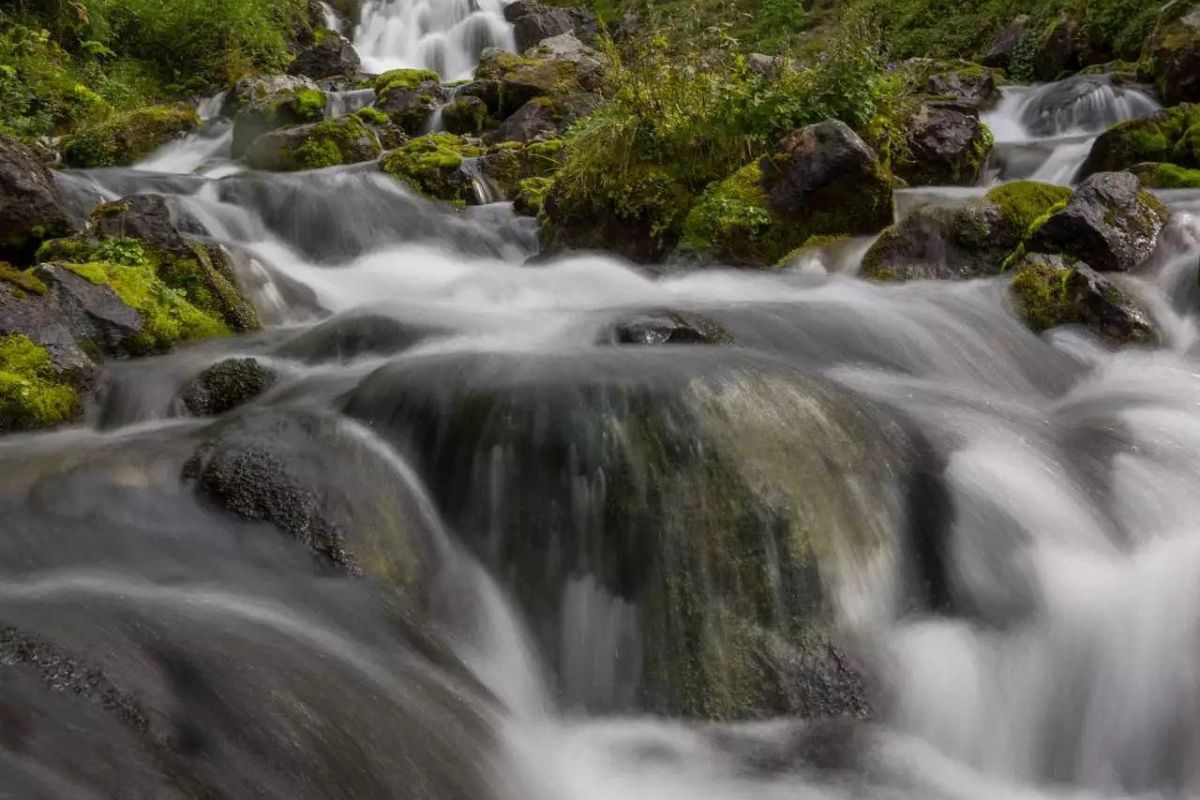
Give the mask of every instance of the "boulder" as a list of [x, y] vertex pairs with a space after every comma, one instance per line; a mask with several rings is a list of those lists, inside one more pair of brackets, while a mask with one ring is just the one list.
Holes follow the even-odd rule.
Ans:
[[910, 123], [908, 138], [909, 158], [895, 165], [896, 173], [911, 185], [976, 185], [993, 146], [994, 140], [990, 130], [980, 119], [977, 109], [973, 106], [951, 102], [931, 101], [922, 103]]
[[64, 200], [52, 174], [32, 151], [16, 140], [0, 134], [0, 197], [4, 198], [0, 205], [0, 258], [9, 258], [20, 263], [29, 263], [32, 254], [43, 240], [69, 234], [73, 227], [64, 205]]
[[401, 69], [387, 72], [377, 78], [375, 83], [376, 99], [374, 107], [388, 115], [391, 120], [409, 135], [418, 135], [426, 129], [430, 119], [446, 98], [438, 74], [430, 70], [416, 69]]
[[148, 156], [161, 146], [198, 128], [202, 122], [194, 108], [180, 105], [155, 106], [113, 115], [99, 123], [83, 126], [65, 140], [62, 150], [63, 160], [69, 166], [82, 168], [129, 165]]
[[512, 24], [517, 50], [523, 52], [537, 45], [545, 39], [574, 31], [574, 21], [565, 9], [545, 5], [529, 0], [517, 0], [504, 7], [504, 18]]
[[355, 75], [360, 70], [361, 64], [359, 56], [351, 43], [344, 37], [338, 33], [322, 28], [317, 31], [312, 45], [300, 51], [288, 69], [289, 74], [305, 76], [317, 80], [338, 76]]
[[565, 34], [544, 41], [525, 56], [518, 56], [493, 49], [484, 52], [476, 72], [476, 83], [490, 82], [484, 86], [494, 85], [496, 89], [495, 97], [483, 97], [496, 119], [505, 119], [530, 100], [539, 97], [556, 97], [598, 91], [601, 87], [603, 66], [598, 53], [580, 42], [572, 34]]
[[1032, 330], [1040, 332], [1064, 325], [1080, 325], [1105, 338], [1120, 344], [1150, 344], [1156, 341], [1157, 333], [1148, 315], [1111, 279], [1093, 270], [1083, 262], [1057, 255], [1029, 254], [1016, 266], [1012, 286], [1012, 292], [1018, 309]]
[[[56, 365], [46, 347], [37, 343], [25, 334], [5, 333], [0, 327], [0, 433], [47, 428], [71, 421], [82, 413], [83, 405], [78, 376]], [[0, 316], [5, 313], [6, 284], [0, 282]]]
[[1078, 130], [1099, 130], [1119, 121], [1118, 112], [1114, 107], [1114, 95], [1120, 95], [1135, 108], [1149, 112], [1154, 109], [1154, 104], [1145, 98], [1130, 94], [1128, 88], [1116, 86], [1113, 74], [1079, 75], [1050, 84], [1038, 90], [1022, 110], [1021, 123], [1033, 136], [1050, 137]]
[[844, 123], [833, 120], [805, 127], [782, 140], [771, 154], [708, 189], [687, 215], [680, 244], [680, 256], [740, 266], [774, 266], [813, 236], [866, 234], [882, 230], [892, 219], [892, 182], [873, 150]]
[[270, 132], [262, 135], [245, 151], [245, 162], [253, 169], [272, 171], [299, 171], [366, 162], [378, 158], [382, 151], [378, 138], [356, 115], [347, 115], [335, 119]]
[[559, 136], [576, 120], [594, 113], [601, 103], [601, 97], [593, 94], [574, 94], [558, 97], [540, 97], [530, 100], [484, 137], [489, 143], [506, 142], [517, 142], [524, 143], [539, 139], [553, 138]]
[[460, 135], [480, 135], [487, 125], [489, 117], [489, 111], [486, 101], [470, 95], [456, 98], [443, 107], [442, 112], [443, 125], [448, 132]]
[[967, 279], [998, 274], [1003, 270], [1006, 260], [1024, 241], [1030, 229], [1051, 210], [1065, 204], [1072, 192], [1063, 187], [1026, 181], [1006, 184], [990, 191], [985, 197], [955, 204], [931, 204], [918, 208], [882, 234], [863, 257], [862, 268], [864, 276], [873, 280]]
[[1099, 172], [1122, 171], [1142, 163], [1172, 163], [1189, 168], [1200, 168], [1200, 149], [1196, 146], [1200, 141], [1200, 105], [1186, 104], [1164, 109], [1144, 118], [1132, 119], [1113, 126], [1098, 137], [1080, 170], [1080, 179]]
[[304, 88], [285, 90], [242, 104], [233, 119], [232, 154], [239, 158], [263, 134], [281, 128], [318, 122], [324, 119], [328, 98], [320, 88]]
[[1191, 0], [1175, 0], [1163, 7], [1153, 33], [1145, 43], [1142, 54], [1142, 70], [1147, 78], [1154, 82], [1160, 95], [1168, 106], [1186, 102], [1200, 102], [1200, 5]]
[[181, 253], [191, 252], [186, 236], [202, 236], [206, 233], [204, 228], [193, 218], [183, 213], [162, 194], [143, 193], [130, 196], [119, 201], [103, 204], [93, 211], [90, 221], [91, 231], [103, 238], [136, 238], [155, 248]]
[[317, 84], [307, 77], [290, 75], [271, 75], [244, 78], [236, 82], [226, 95], [221, 112], [222, 116], [233, 118], [242, 108], [275, 96], [282, 96], [306, 90], [319, 90]]
[[995, 74], [992, 70], [968, 62], [954, 63], [943, 63], [935, 62], [933, 68], [927, 71], [923, 90], [932, 96], [948, 99], [956, 103], [980, 110], [988, 110], [1000, 100], [1000, 91], [997, 85]]
[[1054, 214], [1032, 234], [1026, 246], [1029, 252], [1062, 255], [1085, 263], [1099, 272], [1126, 272], [1137, 268], [1153, 251], [1159, 234], [1169, 219], [1171, 214], [1160, 201], [1142, 188], [1138, 178], [1130, 173], [1096, 173], [1081, 184], [1066, 207]]
[[1073, 72], [1084, 66], [1082, 59], [1087, 43], [1082, 19], [1074, 13], [1063, 11], [1038, 37], [1032, 56], [1032, 77], [1037, 80], [1054, 81], [1067, 72]]
[[413, 139], [404, 145], [384, 155], [380, 162], [380, 169], [415, 190], [431, 198], [466, 204], [475, 200], [475, 191], [471, 174], [463, 169], [464, 161], [482, 156], [484, 150], [451, 133], [433, 133]]
[[726, 329], [716, 321], [698, 314], [673, 311], [650, 311], [633, 317], [619, 321], [601, 344], [636, 345], [651, 346], [689, 344], [726, 344], [732, 342], [732, 338]]
[[218, 416], [245, 404], [259, 396], [278, 380], [278, 374], [255, 358], [231, 358], [208, 367], [190, 381], [181, 394], [181, 400], [185, 408], [194, 416]]
[[988, 48], [980, 60], [981, 64], [986, 67], [1008, 70], [1025, 36], [1030, 24], [1031, 18], [1027, 15], [1020, 15], [996, 34]]

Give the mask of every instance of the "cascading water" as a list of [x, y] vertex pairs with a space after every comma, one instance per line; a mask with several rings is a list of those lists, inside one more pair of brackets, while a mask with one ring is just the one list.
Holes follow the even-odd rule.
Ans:
[[[0, 719], [0, 796], [532, 798], [536, 800], [849, 800], [1094, 800], [1200, 796], [1200, 445], [1196, 265], [1200, 252], [1200, 192], [1164, 194], [1178, 214], [1148, 272], [1130, 279], [1168, 333], [1160, 350], [1113, 350], [1074, 330], [1036, 337], [1008, 310], [1004, 280], [873, 285], [853, 276], [864, 242], [775, 274], [712, 270], [655, 279], [603, 255], [525, 266], [536, 247], [533, 226], [499, 203], [458, 212], [425, 201], [364, 166], [290, 175], [193, 175], [206, 141], [196, 136], [155, 154], [160, 170], [90, 170], [59, 176], [80, 209], [138, 191], [163, 193], [176, 213], [231, 250], [269, 329], [110, 368], [92, 426], [0, 440]], [[279, 380], [248, 407], [208, 422], [180, 415], [180, 388], [207, 365], [250, 356], [273, 368]], [[735, 343], [647, 348], [619, 343], [670, 313], [704, 318]], [[358, 578], [314, 559], [295, 517], [319, 508], [357, 557]], [[1085, 102], [1051, 115], [1054, 138], [1144, 109], [1140, 96], [1121, 95], [1131, 105]], [[1001, 142], [1032, 144], [1032, 99], [1013, 89], [991, 119]], [[762, 699], [793, 713], [769, 721], [695, 724], [688, 716], [736, 717]], [[281, 503], [221, 483], [244, 473], [275, 481]], [[883, 680], [870, 697], [855, 680], [852, 662]], [[821, 679], [791, 684], [790, 668]]]
[[449, 81], [468, 77], [478, 61], [480, 53], [489, 46], [509, 51], [516, 48], [511, 26], [503, 17], [504, 0], [367, 0], [362, 9], [360, 21], [355, 30], [354, 44], [362, 59], [364, 70], [377, 73], [392, 69], [409, 67], [432, 69]]

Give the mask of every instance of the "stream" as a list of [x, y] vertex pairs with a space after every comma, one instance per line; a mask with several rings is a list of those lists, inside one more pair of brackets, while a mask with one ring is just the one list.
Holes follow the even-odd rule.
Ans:
[[[84, 426], [0, 439], [0, 664], [32, 658], [40, 674], [7, 671], [0, 685], [0, 798], [85, 797], [438, 798], [547, 800], [1062, 799], [1200, 796], [1200, 367], [1197, 322], [1200, 193], [1163, 192], [1176, 214], [1148, 268], [1126, 279], [1164, 332], [1160, 349], [1113, 349], [1074, 329], [1033, 335], [1011, 310], [1004, 279], [877, 285], [856, 278], [863, 247], [837, 248], [780, 272], [714, 270], [654, 275], [598, 253], [537, 262], [536, 224], [499, 202], [455, 210], [420, 198], [369, 164], [289, 175], [249, 172], [229, 157], [230, 128], [217, 97], [202, 104], [203, 129], [132, 168], [65, 171], [58, 178], [79, 211], [138, 192], [156, 193], [231, 253], [267, 329], [106, 368], [102, 398]], [[329, 569], [273, 527], [217, 509], [185, 474], [203, 444], [238, 429], [283, 447], [340, 507], [344, 527], [371, 536], [362, 578]], [[866, 712], [825, 716], [810, 695], [786, 698], [796, 714], [730, 723], [695, 722], [695, 679], [722, 719], [728, 674], [750, 682], [732, 654], [754, 580], [754, 631], [768, 640], [800, 603], [826, 610], [830, 642], [879, 680]], [[1094, 137], [1111, 123], [1157, 109], [1149, 95], [1100, 80], [1093, 86], [1010, 87], [986, 118], [998, 139], [987, 185], [1029, 177], [1070, 185]], [[469, 72], [482, 46], [512, 46], [499, 2], [367, 1], [353, 38], [367, 70], [426, 65], [453, 79]], [[214, 421], [184, 415], [179, 392], [201, 369], [234, 356], [259, 358], [281, 377], [257, 400]], [[616, 332], [669, 312], [711, 319], [730, 335], [729, 345], [627, 346]], [[979, 195], [986, 187], [913, 189], [898, 194], [897, 211]], [[683, 675], [670, 667], [685, 657], [724, 667]], [[732, 578], [716, 563], [735, 548], [748, 566]], [[696, 620], [660, 605], [668, 583]], [[805, 530], [815, 563], [785, 552]], [[21, 708], [19, 738], [8, 741], [11, 708]]]

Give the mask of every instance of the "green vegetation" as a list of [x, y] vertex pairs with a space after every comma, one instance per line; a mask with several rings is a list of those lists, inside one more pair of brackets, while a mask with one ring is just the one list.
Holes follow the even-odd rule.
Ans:
[[1072, 279], [1075, 273], [1074, 269], [1059, 269], [1049, 262], [1037, 261], [1018, 268], [1012, 283], [1012, 290], [1031, 328], [1038, 333], [1074, 321], [1077, 315], [1077, 300], [1072, 289]]
[[362, 162], [377, 157], [380, 153], [380, 147], [375, 136], [357, 116], [349, 115], [335, 119], [261, 138], [247, 152], [247, 161], [253, 168], [287, 171], [309, 170]]
[[61, 377], [55, 369], [47, 350], [23, 335], [0, 336], [0, 431], [29, 430], [43, 428], [69, 421], [82, 412], [82, 399], [78, 391]]
[[127, 165], [146, 157], [163, 144], [198, 127], [200, 120], [195, 110], [185, 106], [153, 106], [134, 111], [116, 114], [100, 122], [84, 126], [64, 143], [63, 154], [66, 164], [77, 167], [93, 167]]
[[1139, 164], [1131, 169], [1140, 179], [1143, 186], [1153, 189], [1200, 189], [1200, 169], [1190, 169], [1167, 163]]
[[472, 189], [470, 184], [458, 170], [465, 158], [477, 157], [483, 154], [482, 148], [471, 145], [461, 137], [447, 133], [436, 133], [414, 139], [383, 157], [380, 166], [383, 171], [407, 184], [416, 190], [433, 198], [464, 203], [470, 198]]
[[44, 295], [48, 287], [30, 270], [19, 270], [6, 262], [0, 260], [0, 282], [7, 284], [21, 294], [32, 295]]
[[1181, 105], [1165, 109], [1148, 117], [1125, 121], [1112, 127], [1099, 137], [1084, 167], [1085, 172], [1114, 171], [1128, 169], [1139, 163], [1171, 162], [1187, 167], [1200, 168], [1200, 153], [1197, 148], [1200, 137], [1200, 106]]
[[1072, 192], [1069, 188], [1027, 180], [1010, 183], [994, 188], [985, 197], [1000, 208], [1004, 217], [1016, 231], [1027, 233], [1049, 214], [1058, 209], [1070, 199]]
[[390, 92], [398, 89], [403, 90], [411, 90], [419, 88], [422, 83], [432, 82], [440, 85], [440, 76], [432, 70], [420, 69], [398, 69], [383, 73], [375, 79], [374, 88], [379, 98], [383, 101]]

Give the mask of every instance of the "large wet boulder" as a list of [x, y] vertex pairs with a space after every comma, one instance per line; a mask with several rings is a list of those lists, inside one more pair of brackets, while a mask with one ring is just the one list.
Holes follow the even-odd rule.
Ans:
[[475, 190], [471, 173], [463, 167], [469, 160], [478, 159], [483, 153], [482, 149], [461, 137], [448, 133], [435, 133], [419, 137], [384, 155], [380, 162], [380, 169], [418, 192], [434, 199], [466, 204], [475, 201]]
[[918, 208], [882, 234], [863, 257], [862, 268], [864, 276], [874, 280], [965, 279], [1000, 274], [1009, 256], [1023, 243], [1031, 228], [1055, 208], [1062, 207], [1071, 196], [1070, 189], [1034, 182], [1015, 182], [992, 189], [985, 197], [957, 203], [932, 203]]
[[686, 218], [680, 250], [704, 260], [746, 266], [771, 266], [815, 235], [864, 234], [881, 231], [892, 219], [892, 180], [872, 149], [843, 122], [831, 120], [798, 130], [781, 141], [771, 154], [708, 189]]
[[195, 109], [177, 104], [151, 107], [113, 115], [98, 123], [84, 126], [65, 140], [62, 150], [64, 162], [72, 167], [96, 167], [129, 165], [144, 158], [163, 145], [198, 128], [202, 123]]
[[321, 28], [316, 31], [313, 43], [299, 52], [288, 69], [289, 74], [305, 76], [317, 80], [339, 76], [355, 75], [362, 65], [359, 56], [351, 42], [337, 32]]
[[1160, 201], [1144, 189], [1135, 175], [1126, 172], [1094, 174], [1081, 184], [1065, 207], [1052, 215], [1028, 238], [1027, 249], [1031, 252], [1062, 255], [1084, 262], [1099, 272], [1126, 272], [1137, 268], [1153, 251], [1160, 233], [1170, 217], [1170, 213]]
[[[669, 348], [608, 348], [554, 355], [469, 354], [394, 362], [374, 373], [349, 398], [346, 410], [395, 443], [416, 463], [448, 521], [516, 597], [558, 678], [564, 704], [605, 712], [639, 710], [711, 719], [758, 718], [780, 714], [812, 716], [869, 714], [871, 685], [840, 634], [834, 611], [840, 592], [852, 585], [889, 594], [894, 586], [882, 565], [896, 566], [907, 484], [906, 437], [892, 422], [842, 390], [750, 358], [736, 348], [680, 345]], [[863, 583], [851, 576], [871, 563], [884, 570]]]
[[399, 69], [386, 72], [377, 78], [374, 85], [376, 95], [375, 108], [387, 114], [391, 120], [409, 135], [417, 135], [424, 131], [430, 119], [446, 97], [440, 83], [440, 76], [434, 71], [422, 69]]
[[546, 5], [528, 0], [517, 0], [504, 7], [504, 18], [513, 25], [513, 32], [518, 51], [523, 52], [539, 44], [545, 39], [574, 31], [574, 22], [566, 9]]
[[565, 34], [544, 41], [524, 56], [520, 56], [493, 49], [485, 51], [476, 72], [476, 83], [481, 86], [495, 86], [497, 90], [494, 98], [484, 97], [495, 118], [503, 120], [510, 116], [526, 103], [538, 97], [557, 97], [597, 91], [601, 88], [603, 64], [598, 53], [580, 42], [572, 34]]
[[255, 358], [232, 358], [217, 363], [205, 369], [189, 382], [181, 393], [180, 399], [186, 409], [195, 416], [218, 416], [248, 403], [263, 393], [277, 381], [278, 373]]
[[1142, 68], [1147, 78], [1153, 80], [1165, 103], [1171, 105], [1186, 102], [1200, 102], [1200, 5], [1190, 0], [1174, 0], [1163, 7], [1156, 27], [1144, 46], [1142, 54]]
[[1080, 171], [1080, 178], [1099, 172], [1127, 170], [1140, 163], [1171, 163], [1190, 168], [1200, 168], [1200, 105], [1185, 104], [1165, 109], [1143, 118], [1129, 120], [1113, 126], [1098, 137]]
[[997, 33], [980, 60], [983, 66], [1005, 70], [1009, 69], [1030, 25], [1031, 20], [1028, 15], [1021, 15], [1016, 18]]
[[1076, 261], [1057, 255], [1030, 254], [1015, 266], [1012, 291], [1018, 309], [1033, 330], [1041, 332], [1065, 325], [1082, 326], [1107, 339], [1120, 344], [1147, 344], [1156, 342], [1157, 333], [1147, 313], [1109, 277], [1096, 272], [1082, 261]]
[[259, 137], [245, 152], [245, 161], [250, 168], [271, 171], [294, 171], [315, 169], [366, 162], [378, 158], [382, 151], [380, 143], [374, 132], [356, 115], [348, 115], [334, 119], [270, 132]]
[[328, 98], [321, 89], [305, 87], [277, 92], [266, 97], [243, 104], [233, 118], [232, 154], [236, 157], [242, 156], [254, 141], [264, 134], [280, 128], [318, 122], [324, 119]]
[[69, 234], [73, 228], [64, 204], [64, 200], [52, 174], [32, 151], [16, 140], [0, 134], [0, 198], [0, 257], [26, 263], [42, 241]]
[[977, 109], [971, 106], [954, 102], [930, 101], [921, 104], [908, 126], [908, 157], [895, 165], [896, 173], [911, 185], [973, 185], [977, 183], [995, 141], [987, 125], [981, 121]]

